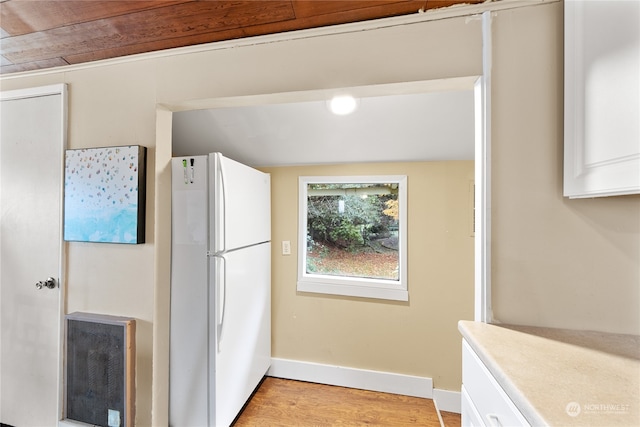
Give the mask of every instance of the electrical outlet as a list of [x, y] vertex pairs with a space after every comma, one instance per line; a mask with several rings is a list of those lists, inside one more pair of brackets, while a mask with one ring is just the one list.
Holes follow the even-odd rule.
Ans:
[[282, 254], [285, 255], [290, 255], [291, 253], [291, 246], [290, 241], [282, 241]]

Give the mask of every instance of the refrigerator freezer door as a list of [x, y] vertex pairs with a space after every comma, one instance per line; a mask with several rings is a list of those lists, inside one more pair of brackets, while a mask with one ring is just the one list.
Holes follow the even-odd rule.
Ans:
[[210, 187], [213, 193], [210, 201], [211, 205], [210, 209], [212, 230], [210, 247], [213, 253], [220, 253], [271, 240], [270, 175], [224, 157], [218, 153], [211, 153], [209, 157], [210, 171]]
[[208, 406], [209, 402], [207, 397], [209, 361], [208, 354], [208, 286], [207, 233], [208, 216], [207, 211], [208, 198], [207, 183], [207, 156], [195, 157], [193, 167], [190, 158], [172, 160], [172, 250], [170, 329], [170, 364], [169, 415], [170, 425], [183, 427], [207, 425], [208, 420]]
[[210, 374], [210, 393], [215, 410], [212, 415], [216, 420], [209, 425], [228, 426], [233, 421], [263, 377], [270, 366], [271, 348], [270, 256], [271, 252], [270, 243], [265, 243], [226, 253], [223, 257], [210, 257], [211, 279], [217, 282], [212, 284], [209, 303], [216, 316], [210, 316], [210, 335], [210, 353], [215, 359], [215, 371]]

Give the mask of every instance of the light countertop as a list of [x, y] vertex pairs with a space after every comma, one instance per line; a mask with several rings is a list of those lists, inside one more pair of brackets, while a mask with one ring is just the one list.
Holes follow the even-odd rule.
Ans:
[[469, 321], [459, 321], [459, 330], [515, 404], [532, 426], [546, 425], [557, 426], [640, 426], [640, 336], [587, 331], [521, 326], [491, 324]]

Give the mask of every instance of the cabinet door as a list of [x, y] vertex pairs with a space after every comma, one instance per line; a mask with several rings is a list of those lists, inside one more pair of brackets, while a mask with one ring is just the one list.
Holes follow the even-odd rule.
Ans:
[[481, 417], [478, 412], [470, 398], [464, 386], [463, 385], [461, 395], [461, 425], [465, 427], [484, 427], [485, 424], [482, 422]]
[[[479, 421], [482, 425], [495, 426], [530, 426], [527, 421], [504, 390], [467, 342], [463, 340], [462, 352], [463, 366], [463, 388], [469, 404], [465, 413], [470, 425], [476, 425]], [[472, 410], [474, 407], [478, 413], [474, 414]]]
[[598, 1], [566, 0], [565, 5], [565, 76], [564, 195], [568, 197], [593, 197], [640, 193], [640, 1]]

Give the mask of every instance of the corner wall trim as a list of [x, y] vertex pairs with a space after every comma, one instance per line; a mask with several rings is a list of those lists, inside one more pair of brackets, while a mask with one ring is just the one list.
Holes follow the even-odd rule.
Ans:
[[365, 370], [361, 369], [285, 359], [272, 358], [270, 368], [266, 375], [273, 377], [311, 382], [346, 387], [425, 398], [433, 398], [433, 384], [431, 378], [377, 371]]
[[453, 391], [438, 389], [433, 389], [433, 399], [436, 403], [437, 408], [441, 411], [451, 412], [461, 414], [461, 392], [457, 391]]

